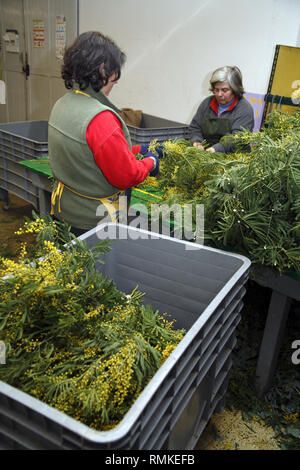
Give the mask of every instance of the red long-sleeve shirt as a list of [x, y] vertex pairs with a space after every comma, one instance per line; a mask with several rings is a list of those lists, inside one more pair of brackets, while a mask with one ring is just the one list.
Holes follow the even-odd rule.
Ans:
[[134, 155], [140, 152], [140, 146], [133, 146], [131, 152], [125, 138], [120, 121], [115, 114], [109, 111], [104, 111], [95, 116], [89, 124], [87, 128], [86, 135], [87, 142], [94, 156], [95, 162], [109, 182], [114, 186], [121, 189], [126, 189], [134, 186], [142, 182], [153, 168], [155, 162], [150, 158], [146, 158], [137, 161]]

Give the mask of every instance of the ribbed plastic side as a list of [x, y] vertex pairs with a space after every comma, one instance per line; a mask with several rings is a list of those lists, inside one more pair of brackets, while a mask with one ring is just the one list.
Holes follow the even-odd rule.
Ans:
[[143, 114], [142, 117], [141, 127], [127, 126], [129, 130], [132, 142], [135, 145], [145, 144], [150, 142], [152, 140], [156, 138], [158, 142], [162, 142], [171, 139], [180, 138], [189, 139], [190, 137], [189, 127], [187, 125], [169, 120], [146, 114]]
[[36, 159], [48, 156], [48, 125], [47, 121], [27, 121], [25, 122], [20, 122], [4, 124], [0, 124], [0, 188], [16, 195], [33, 205], [38, 210], [39, 204], [38, 190], [32, 182], [30, 175], [27, 170], [17, 163], [23, 160]]
[[[48, 121], [26, 121], [22, 122], [0, 124], [0, 188], [8, 191], [20, 197], [33, 205], [39, 211], [39, 194], [33, 184], [30, 175], [24, 170], [20, 176], [18, 161], [43, 158], [48, 156]], [[128, 126], [133, 145], [149, 143], [152, 139], [156, 139], [159, 143], [170, 139], [179, 138], [189, 139], [190, 135], [188, 126], [180, 123], [143, 113], [141, 127]], [[44, 201], [40, 201], [43, 209], [45, 206]]]
[[118, 426], [108, 432], [97, 432], [0, 381], [0, 448], [67, 449], [170, 449], [174, 450], [193, 449], [212, 414], [223, 409], [231, 365], [231, 353], [236, 341], [235, 332], [240, 316], [250, 262], [247, 258], [205, 247], [191, 249], [192, 243], [186, 242], [124, 226], [109, 225], [93, 230], [80, 237], [92, 246], [99, 240], [107, 237], [108, 229], [115, 228], [117, 238], [112, 242], [110, 251], [105, 257], [105, 264], [99, 266], [123, 291], [129, 292], [138, 284], [141, 291], [146, 292], [146, 301], [162, 312], [168, 312], [176, 321], [176, 325], [187, 329], [186, 335], [155, 375]]
[[39, 208], [39, 204], [38, 189], [33, 183], [32, 178], [28, 170], [17, 163], [17, 158], [0, 152], [0, 188], [5, 190], [16, 195], [22, 199], [32, 204], [37, 209]]

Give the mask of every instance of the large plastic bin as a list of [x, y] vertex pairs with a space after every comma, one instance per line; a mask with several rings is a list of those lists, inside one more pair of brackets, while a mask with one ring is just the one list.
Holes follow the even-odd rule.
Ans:
[[19, 165], [17, 159], [4, 153], [2, 153], [0, 148], [0, 187], [1, 189], [13, 194], [30, 203], [37, 209], [39, 208], [38, 188], [35, 185], [27, 169]]
[[51, 169], [49, 163], [49, 158], [38, 158], [40, 159], [26, 160], [19, 162], [19, 166], [22, 166], [27, 172], [30, 178], [38, 193], [38, 201], [39, 205], [38, 209], [40, 214], [45, 214], [50, 213], [51, 207], [51, 195], [53, 183], [52, 180], [52, 174]]
[[[39, 200], [39, 191], [32, 180], [29, 172], [24, 167], [20, 167], [17, 163], [23, 160], [40, 159], [48, 156], [48, 121], [26, 121], [10, 123], [0, 124], [0, 188], [12, 193], [20, 197], [30, 203], [39, 211], [40, 201], [43, 209], [44, 207], [43, 202]], [[177, 138], [189, 138], [189, 129], [187, 125], [143, 113], [142, 118], [141, 127], [128, 126], [133, 145], [148, 143], [155, 138], [159, 142]]]
[[180, 138], [189, 139], [190, 137], [189, 127], [185, 124], [180, 123], [143, 113], [142, 118], [141, 127], [136, 127], [129, 125], [127, 126], [129, 130], [132, 142], [132, 144], [137, 145], [149, 143], [152, 139], [157, 139], [158, 142], [162, 142], [171, 139]]
[[17, 162], [28, 159], [38, 159], [48, 156], [48, 121], [26, 121], [24, 122], [19, 122], [0, 124], [0, 188], [16, 195], [33, 205], [38, 211], [39, 207], [39, 201], [38, 190], [33, 183], [29, 172]]
[[6, 150], [10, 154], [20, 157], [21, 160], [27, 159], [40, 158], [48, 155], [48, 121], [23, 121], [21, 122], [17, 122], [0, 124], [0, 138], [1, 150]]
[[104, 432], [96, 431], [20, 391], [0, 381], [0, 448], [11, 449], [158, 449], [169, 449], [174, 450], [193, 449], [213, 413], [223, 409], [231, 365], [231, 354], [235, 344], [235, 334], [240, 315], [250, 261], [242, 256], [198, 245], [197, 250], [195, 244], [122, 225], [104, 224], [79, 237], [91, 247], [101, 239], [112, 238], [111, 249], [104, 258], [105, 264], [99, 264], [99, 270], [111, 278], [122, 291], [129, 293], [138, 285], [140, 290], [146, 293], [145, 302], [175, 318], [177, 327], [187, 329], [186, 335], [151, 380], [120, 423], [114, 429]]

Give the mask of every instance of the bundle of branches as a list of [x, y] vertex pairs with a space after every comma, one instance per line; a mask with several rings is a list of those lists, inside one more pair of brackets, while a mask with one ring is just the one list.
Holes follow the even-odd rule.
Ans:
[[[160, 172], [156, 178], [147, 178], [141, 187], [158, 187], [161, 191], [164, 202], [170, 204], [177, 203], [181, 204], [188, 203], [196, 204], [201, 202], [203, 198], [208, 192], [205, 184], [214, 174], [223, 174], [226, 170], [240, 161], [248, 162], [249, 154], [240, 152], [233, 154], [211, 153], [192, 146], [190, 141], [183, 139], [174, 139], [163, 142], [164, 156], [160, 161]], [[155, 153], [156, 142], [154, 140], [151, 144]]]
[[[129, 297], [119, 291], [112, 281], [96, 270], [96, 263], [108, 249], [107, 242], [99, 242], [92, 251], [83, 243], [76, 239], [66, 246], [56, 246], [59, 239], [66, 241], [66, 231], [58, 233], [53, 222], [48, 226], [44, 220], [38, 219], [26, 224], [26, 230], [38, 233], [38, 256], [28, 260], [25, 245], [21, 251], [19, 260], [0, 259], [1, 274], [6, 274], [0, 281], [0, 339], [6, 343], [6, 364], [0, 368], [0, 379], [96, 429], [104, 430], [114, 426], [121, 420], [150, 379], [183, 337], [184, 331], [175, 329], [165, 314], [161, 314], [142, 302], [143, 295], [136, 288]], [[49, 241], [49, 235], [56, 236]]]
[[[300, 251], [299, 247], [300, 225], [300, 149], [299, 145], [300, 127], [300, 110], [296, 110], [293, 114], [287, 114], [280, 111], [273, 111], [261, 132], [254, 133], [245, 131], [223, 137], [224, 141], [233, 141], [235, 145], [235, 152], [231, 154], [213, 153], [194, 148], [189, 140], [177, 139], [164, 142], [164, 156], [160, 164], [160, 172], [156, 178], [146, 178], [144, 185], [159, 187], [164, 203], [173, 204], [205, 204], [205, 232], [206, 241], [222, 248], [226, 246], [249, 257], [254, 264], [270, 266], [280, 271], [300, 271]], [[154, 140], [153, 150], [156, 144]]]
[[300, 272], [300, 117], [300, 112], [296, 111], [293, 115], [285, 115], [279, 111], [272, 115], [267, 127], [257, 134], [243, 132], [234, 137], [237, 145], [251, 143], [252, 149], [251, 154], [256, 158], [250, 158], [247, 164], [240, 162], [223, 172], [223, 174], [214, 176], [206, 184], [210, 194], [205, 198], [205, 222], [206, 238], [220, 246], [229, 246], [234, 250], [244, 254], [250, 258], [254, 264], [270, 266], [282, 272], [295, 271]]

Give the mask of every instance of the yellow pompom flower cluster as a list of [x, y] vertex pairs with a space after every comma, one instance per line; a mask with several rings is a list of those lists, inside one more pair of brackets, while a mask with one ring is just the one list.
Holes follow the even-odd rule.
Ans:
[[297, 423], [299, 419], [299, 413], [297, 412], [293, 413], [292, 413], [285, 415], [284, 416], [285, 421], [295, 423]]
[[[15, 233], [15, 234], [20, 235], [28, 233], [34, 233], [36, 234], [45, 229], [45, 228], [48, 224], [47, 223], [44, 219], [40, 218], [37, 218], [33, 221], [26, 221], [23, 226], [18, 229]], [[53, 227], [55, 227], [54, 221], [53, 223]]]
[[[129, 297], [117, 289], [113, 282], [99, 273], [96, 268], [97, 256], [108, 250], [102, 243], [92, 251], [78, 240], [68, 246], [57, 246], [53, 240], [41, 240], [39, 244], [39, 258], [27, 259], [26, 246], [22, 247], [19, 261], [0, 258], [0, 268], [6, 275], [0, 279], [0, 340], [5, 342], [7, 351], [6, 364], [0, 371], [0, 380], [5, 381], [78, 420], [98, 430], [110, 429], [120, 421], [157, 370], [173, 351], [185, 334], [185, 330], [176, 330], [172, 321], [154, 311], [150, 305], [144, 306], [141, 299], [144, 295], [135, 289]], [[33, 230], [49, 230], [40, 220]]]
[[[247, 164], [253, 156], [248, 152], [240, 152], [226, 154], [216, 153], [213, 154], [195, 147], [187, 139], [169, 139], [162, 144], [163, 150], [163, 158], [160, 159], [160, 170], [158, 176], [154, 178], [147, 178], [138, 188], [148, 187], [151, 193], [151, 187], [160, 189], [162, 196], [161, 204], [166, 203], [170, 205], [174, 203], [182, 204], [189, 203], [201, 203], [209, 193], [206, 184], [208, 180], [216, 175], [224, 173], [227, 168], [237, 162]], [[158, 142], [155, 140], [150, 143], [150, 147], [154, 152]], [[245, 146], [249, 144], [249, 138], [248, 133], [246, 137], [242, 137]], [[235, 136], [230, 136], [230, 140], [234, 141]]]

